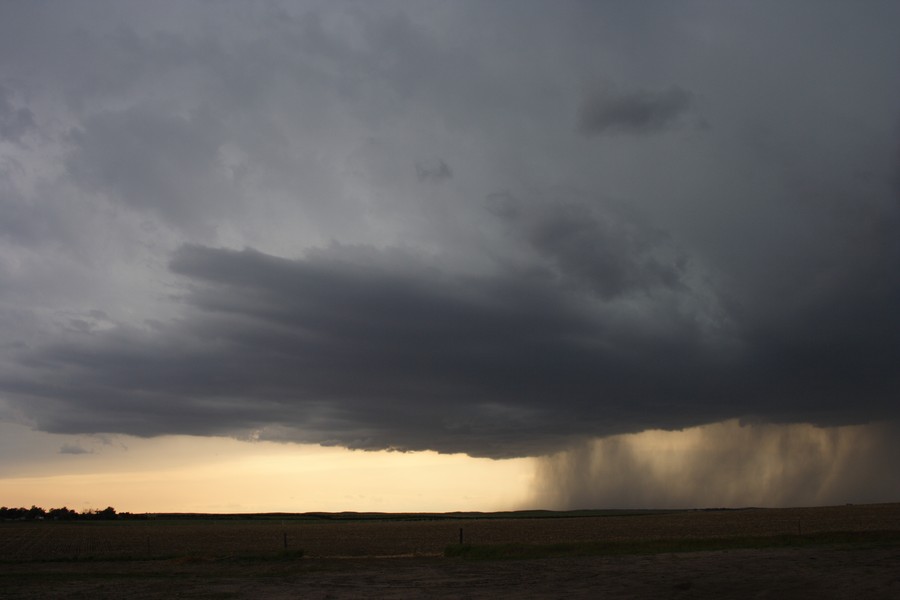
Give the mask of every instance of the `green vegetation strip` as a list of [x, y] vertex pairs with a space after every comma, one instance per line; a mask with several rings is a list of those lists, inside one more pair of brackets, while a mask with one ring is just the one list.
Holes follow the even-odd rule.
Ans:
[[493, 544], [464, 544], [447, 546], [444, 556], [473, 560], [526, 559], [560, 557], [634, 555], [644, 555], [666, 553], [712, 551], [739, 549], [791, 548], [815, 546], [852, 544], [857, 545], [876, 546], [900, 544], [900, 531], [866, 531], [862, 532], [824, 532], [805, 535], [788, 535], [770, 536], [624, 541], [611, 541], [525, 544], [521, 543]]

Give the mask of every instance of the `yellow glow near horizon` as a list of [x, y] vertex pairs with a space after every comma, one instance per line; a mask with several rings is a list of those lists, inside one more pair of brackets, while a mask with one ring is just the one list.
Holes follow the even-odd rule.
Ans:
[[[521, 507], [529, 490], [533, 470], [529, 458], [498, 461], [429, 452], [367, 452], [305, 445], [239, 441], [228, 438], [170, 436], [148, 439], [117, 436], [96, 442], [81, 454], [50, 454], [0, 475], [1, 502], [9, 506], [67, 507], [78, 510], [111, 506], [122, 512], [288, 512], [327, 511], [443, 512], [459, 510], [507, 510]], [[31, 431], [28, 436], [60, 447], [63, 437]], [[93, 441], [86, 436], [76, 448], [82, 448]]]

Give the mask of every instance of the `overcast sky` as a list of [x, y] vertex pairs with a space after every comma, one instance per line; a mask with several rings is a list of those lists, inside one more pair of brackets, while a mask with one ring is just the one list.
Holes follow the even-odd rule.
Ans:
[[845, 426], [900, 418], [900, 35], [900, 4], [893, 2], [534, 2], [522, 1], [294, 2], [116, 2], [0, 2], [0, 419], [55, 433], [182, 434], [315, 443], [363, 449], [436, 450], [490, 458], [536, 456], [567, 449], [580, 440], [653, 429], [672, 430], [724, 421]]

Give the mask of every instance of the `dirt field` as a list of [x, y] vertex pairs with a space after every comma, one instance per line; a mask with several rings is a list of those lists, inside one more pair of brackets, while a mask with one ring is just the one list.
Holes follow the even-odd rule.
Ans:
[[[255, 522], [119, 523], [107, 524], [3, 523], [0, 533], [0, 598], [244, 598], [634, 598], [900, 598], [900, 540], [876, 544], [845, 544], [808, 547], [518, 560], [467, 561], [440, 557], [445, 547], [458, 541], [458, 528], [463, 527], [467, 543], [513, 542], [538, 543], [609, 540], [688, 539], [826, 531], [900, 531], [900, 504], [809, 509], [694, 512], [624, 517], [440, 521], [301, 523]], [[289, 553], [284, 555], [284, 533], [288, 534]], [[290, 555], [302, 546], [304, 558]]]

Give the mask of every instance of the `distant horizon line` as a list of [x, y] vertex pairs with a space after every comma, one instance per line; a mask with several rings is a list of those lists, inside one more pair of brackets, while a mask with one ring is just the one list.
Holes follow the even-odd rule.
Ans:
[[[361, 511], [355, 510], [333, 511], [296, 511], [230, 512], [163, 511], [118, 512], [113, 509], [112, 518], [132, 519], [179, 518], [254, 518], [270, 519], [287, 518], [317, 520], [396, 519], [413, 518], [441, 519], [480, 518], [555, 518], [597, 516], [635, 516], [644, 514], [760, 510], [793, 510], [819, 508], [866, 507], [900, 505], [899, 500], [890, 502], [852, 503], [775, 507], [777, 506], [718, 506], [683, 508], [628, 508], [524, 509], [489, 511], [466, 510], [444, 511]], [[85, 509], [79, 512], [69, 508], [73, 520], [96, 520], [97, 515], [104, 513], [112, 507], [105, 509]], [[41, 511], [40, 520], [48, 520], [50, 511], [68, 509], [64, 507], [46, 509], [32, 504], [32, 508], [2, 506], [3, 512], [23, 511], [27, 512], [37, 509]], [[0, 518], [7, 521], [26, 520], [35, 520], [35, 517], [26, 519], [24, 515], [20, 518]]]

